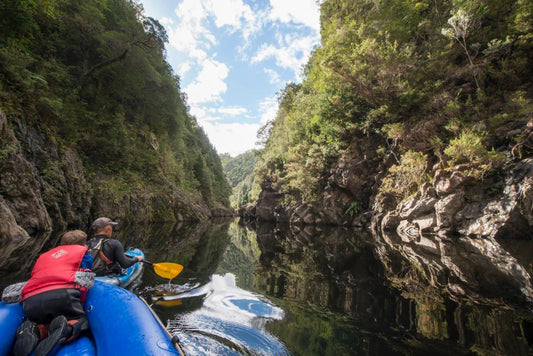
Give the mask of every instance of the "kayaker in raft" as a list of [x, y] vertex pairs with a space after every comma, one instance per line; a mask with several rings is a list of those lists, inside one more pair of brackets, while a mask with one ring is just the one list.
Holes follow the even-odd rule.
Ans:
[[[18, 327], [12, 355], [19, 356], [27, 356], [35, 349], [34, 356], [40, 356], [48, 355], [54, 349], [56, 345], [68, 342], [78, 337], [80, 333], [89, 330], [89, 325], [82, 304], [87, 290], [93, 286], [94, 280], [94, 273], [82, 267], [90, 266], [90, 256], [86, 254], [87, 248], [85, 244], [87, 236], [82, 230], [73, 230], [65, 233], [62, 237], [59, 246], [40, 255], [34, 266], [29, 281], [17, 284], [23, 287], [18, 296], [23, 305], [24, 311], [27, 319]], [[15, 287], [10, 296], [16, 301], [17, 297]], [[3, 299], [10, 294], [4, 290]]]
[[115, 239], [111, 238], [114, 226], [119, 224], [106, 217], [101, 217], [94, 220], [91, 226], [95, 236], [87, 242], [89, 252], [94, 258], [92, 271], [98, 276], [122, 274], [122, 268], [127, 268], [138, 262], [143, 260], [143, 256], [130, 257], [124, 254], [124, 249], [122, 243]]

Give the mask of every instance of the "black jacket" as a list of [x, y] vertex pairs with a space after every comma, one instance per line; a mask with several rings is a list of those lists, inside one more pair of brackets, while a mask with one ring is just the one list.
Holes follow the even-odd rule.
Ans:
[[[109, 238], [104, 235], [98, 235], [86, 242], [89, 249], [89, 253], [93, 256], [94, 260], [93, 265], [93, 271], [96, 275], [117, 274], [121, 274], [121, 268], [126, 268], [131, 266], [137, 262], [137, 258], [133, 257], [129, 257], [124, 254], [124, 249], [121, 242], [115, 239]], [[99, 256], [99, 250], [111, 261], [111, 265], [107, 265]], [[95, 249], [101, 239], [104, 239], [99, 249]]]

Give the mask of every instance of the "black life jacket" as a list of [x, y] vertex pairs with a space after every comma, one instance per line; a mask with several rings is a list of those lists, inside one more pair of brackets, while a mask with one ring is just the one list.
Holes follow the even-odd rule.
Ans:
[[101, 274], [105, 274], [108, 270], [111, 267], [112, 263], [102, 251], [103, 244], [111, 238], [98, 238], [100, 239], [93, 238], [87, 242], [88, 249], [87, 253], [89, 253], [93, 258], [92, 271], [96, 273], [97, 275]]

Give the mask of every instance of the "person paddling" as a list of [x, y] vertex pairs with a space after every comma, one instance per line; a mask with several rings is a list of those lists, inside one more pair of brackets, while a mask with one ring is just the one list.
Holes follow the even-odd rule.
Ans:
[[99, 276], [117, 274], [122, 274], [122, 268], [127, 268], [138, 262], [143, 261], [143, 256], [130, 257], [124, 254], [124, 249], [122, 243], [115, 239], [111, 238], [113, 230], [113, 228], [119, 224], [106, 217], [99, 217], [92, 223], [91, 227], [95, 236], [87, 242], [89, 252], [94, 258], [92, 270]]

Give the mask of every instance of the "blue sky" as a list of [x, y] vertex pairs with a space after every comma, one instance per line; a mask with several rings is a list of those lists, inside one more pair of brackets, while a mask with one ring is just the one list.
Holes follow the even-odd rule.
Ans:
[[167, 60], [181, 79], [181, 90], [187, 94], [191, 111], [205, 131], [218, 153], [228, 153], [235, 156], [255, 147], [257, 130], [269, 120], [273, 120], [277, 111], [276, 93], [288, 82], [301, 82], [302, 68], [314, 47], [320, 43], [319, 30], [319, 6], [316, 0], [142, 0], [146, 15], [157, 19], [166, 28], [169, 39], [167, 46]]

